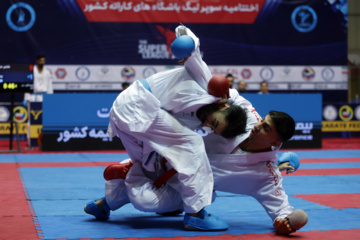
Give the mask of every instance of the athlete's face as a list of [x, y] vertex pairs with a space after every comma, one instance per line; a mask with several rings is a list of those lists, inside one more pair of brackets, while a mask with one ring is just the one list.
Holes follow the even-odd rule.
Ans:
[[45, 58], [41, 58], [37, 59], [36, 63], [38, 67], [42, 68], [45, 64], [46, 62]]
[[268, 148], [272, 146], [279, 146], [281, 143], [280, 139], [279, 141], [279, 136], [276, 130], [274, 123], [271, 118], [270, 115], [266, 115], [262, 120], [255, 125], [251, 131], [249, 138], [250, 142], [255, 143], [257, 147]]
[[204, 126], [211, 128], [216, 134], [221, 135], [227, 127], [228, 126], [228, 122], [226, 119], [226, 109], [230, 108], [227, 104], [221, 107], [219, 107], [216, 105], [210, 104], [212, 105], [206, 106], [205, 111], [201, 111], [201, 114], [198, 116]]

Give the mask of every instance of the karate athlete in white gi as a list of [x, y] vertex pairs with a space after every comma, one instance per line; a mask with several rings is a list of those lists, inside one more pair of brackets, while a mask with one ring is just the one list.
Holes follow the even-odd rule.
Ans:
[[[111, 181], [106, 183], [106, 194], [105, 198], [86, 204], [84, 211], [101, 219], [108, 219], [110, 210], [114, 210], [129, 202], [129, 198], [122, 199], [121, 195], [138, 196], [150, 191], [145, 188], [151, 188], [151, 195], [144, 196], [143, 201], [130, 201], [137, 208], [143, 211], [153, 211], [162, 212], [170, 210], [168, 206], [162, 211], [162, 200], [157, 200], [165, 194], [170, 198], [175, 211], [180, 206], [185, 211], [184, 224], [186, 229], [207, 230], [224, 230], [229, 227], [224, 221], [213, 215], [207, 214], [203, 207], [211, 204], [214, 185], [212, 171], [206, 154], [202, 137], [192, 130], [202, 125], [196, 115], [200, 113], [199, 108], [205, 106], [208, 110], [218, 106], [210, 104], [222, 99], [207, 94], [207, 82], [212, 76], [206, 65], [201, 58], [199, 47], [199, 40], [190, 30], [183, 26], [179, 26], [176, 30], [176, 35], [180, 36], [180, 30], [193, 38], [195, 43], [195, 50], [185, 63], [185, 67], [162, 72], [135, 82], [117, 97], [110, 112], [110, 122], [108, 130], [111, 137], [118, 135], [134, 164], [124, 185], [124, 180], [117, 189], [113, 189]], [[221, 109], [217, 109], [199, 115], [206, 122], [213, 122], [215, 132], [227, 137], [232, 137], [245, 132], [246, 114], [242, 108], [235, 106], [225, 106]], [[151, 183], [161, 174], [161, 163], [157, 157], [158, 153], [165, 158], [168, 168], [174, 168], [178, 173], [163, 188], [155, 189]], [[180, 123], [174, 116], [185, 120]], [[233, 118], [236, 122], [230, 123], [229, 118]], [[236, 119], [244, 119], [242, 123]]]
[[[246, 132], [231, 139], [227, 139], [212, 133], [204, 137], [207, 150], [214, 176], [214, 189], [216, 190], [252, 196], [259, 201], [274, 222], [274, 226], [279, 234], [289, 234], [300, 228], [292, 229], [287, 218], [293, 211], [293, 207], [289, 204], [287, 195], [282, 187], [282, 177], [277, 167], [277, 151], [283, 142], [289, 139], [293, 134], [295, 126], [293, 119], [285, 113], [273, 111], [262, 119], [252, 106], [250, 102], [240, 96], [236, 90], [230, 90], [230, 97], [228, 103], [241, 106], [246, 110], [247, 118]], [[145, 211], [170, 212], [178, 209], [182, 210], [182, 205], [175, 189], [168, 186], [175, 186], [176, 178], [170, 178], [167, 183], [159, 188], [154, 187], [149, 179], [139, 176], [133, 184], [133, 188], [125, 188], [124, 179], [116, 179], [106, 182], [106, 198], [113, 211], [131, 201], [137, 209]], [[177, 118], [185, 122], [193, 120], [186, 114], [178, 114]], [[127, 177], [127, 182], [133, 173], [139, 171], [141, 167], [135, 164]], [[194, 58], [199, 57], [195, 52], [184, 64], [189, 64]], [[203, 71], [207, 73], [207, 65], [202, 63]], [[207, 126], [217, 129], [210, 122]], [[291, 173], [294, 168], [288, 167]], [[152, 148], [146, 150], [152, 153]], [[195, 76], [194, 79], [200, 80]], [[304, 224], [307, 220], [301, 222]]]

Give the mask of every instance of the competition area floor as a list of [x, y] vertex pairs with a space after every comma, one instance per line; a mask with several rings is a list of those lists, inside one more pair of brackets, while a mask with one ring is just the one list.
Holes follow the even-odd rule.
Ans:
[[104, 186], [103, 171], [107, 165], [129, 158], [125, 152], [89, 152], [43, 153], [39, 151], [27, 151], [23, 153], [4, 153], [0, 155], [1, 200], [0, 205], [0, 239], [126, 239], [130, 240], [141, 239], [160, 240], [168, 238], [179, 240], [187, 239], [196, 240], [231, 240], [300, 239], [353, 240], [360, 238], [360, 139], [329, 140], [323, 143], [324, 148], [320, 150], [293, 150], [301, 157], [301, 165], [299, 171], [288, 175], [284, 174], [284, 187], [289, 197], [290, 203], [296, 208], [304, 209], [309, 214], [309, 222], [304, 228], [288, 237], [276, 235], [272, 226], [272, 222], [258, 202], [250, 197], [219, 192], [217, 200], [206, 209], [225, 220], [231, 227], [226, 232], [205, 232], [185, 231], [182, 223], [183, 215], [172, 217], [160, 216], [154, 213], [146, 213], [138, 211], [129, 204], [112, 213], [108, 221], [98, 222], [91, 216], [84, 213], [83, 208], [86, 203], [104, 196]]

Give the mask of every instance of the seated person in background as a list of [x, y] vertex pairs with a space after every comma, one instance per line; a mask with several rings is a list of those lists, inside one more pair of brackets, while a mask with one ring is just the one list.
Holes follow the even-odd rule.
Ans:
[[128, 82], [123, 82], [122, 85], [122, 91], [126, 90], [130, 85], [130, 83]]
[[264, 80], [264, 82], [263, 80], [260, 84], [260, 92], [259, 90], [258, 94], [268, 94], [269, 92], [268, 82]]
[[229, 88], [232, 89], [233, 88], [234, 80], [234, 76], [230, 73], [229, 73], [225, 76], [229, 83]]
[[241, 93], [245, 93], [246, 92], [246, 88], [247, 84], [244, 80], [241, 80], [238, 84], [238, 92]]

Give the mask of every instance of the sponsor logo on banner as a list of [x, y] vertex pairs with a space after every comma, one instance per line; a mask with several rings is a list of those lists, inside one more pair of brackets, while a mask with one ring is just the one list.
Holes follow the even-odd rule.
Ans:
[[7, 107], [3, 106], [0, 106], [0, 122], [7, 122], [9, 120], [10, 114], [9, 109], [8, 111]]
[[307, 67], [303, 69], [302, 73], [302, 77], [306, 80], [310, 80], [314, 79], [315, 75], [315, 73], [314, 69], [310, 67]]
[[360, 120], [360, 105], [356, 107], [354, 111], [354, 115], [358, 121], [359, 120]]
[[81, 66], [77, 68], [75, 72], [76, 77], [81, 81], [86, 81], [90, 76], [90, 71], [87, 67], [83, 66]]
[[326, 81], [330, 81], [333, 80], [333, 79], [335, 75], [334, 71], [333, 69], [329, 67], [325, 67], [322, 71], [321, 76], [322, 74], [322, 78]]
[[38, 138], [42, 131], [42, 125], [30, 125], [30, 138], [35, 139], [37, 139]]
[[111, 77], [111, 72], [110, 68], [106, 66], [102, 66], [97, 72], [97, 76], [98, 75], [100, 79], [107, 79]]
[[111, 141], [108, 134], [105, 132], [107, 131], [92, 129], [89, 131], [88, 130], [88, 126], [85, 126], [80, 129], [77, 127], [75, 127], [73, 131], [66, 130], [62, 132], [59, 132], [59, 137], [57, 138], [57, 142], [67, 142], [72, 139], [83, 139], [87, 137], [94, 138], [100, 138], [104, 141]]
[[6, 14], [6, 20], [9, 27], [13, 30], [19, 32], [23, 32], [29, 30], [34, 24], [36, 19], [36, 15], [34, 10], [29, 4], [21, 2], [20, 2], [13, 4], [8, 10]]
[[157, 72], [155, 68], [153, 67], [145, 67], [143, 71], [143, 78], [147, 78], [156, 73]]
[[288, 77], [289, 76], [291, 72], [291, 68], [287, 67], [286, 66], [283, 70], [283, 76]]
[[260, 76], [262, 80], [269, 81], [273, 78], [274, 74], [273, 70], [269, 67], [265, 67], [261, 69], [260, 72]]
[[295, 130], [302, 131], [303, 134], [307, 134], [310, 133], [313, 128], [313, 123], [311, 122], [297, 122], [295, 128]]
[[64, 79], [66, 77], [67, 73], [65, 69], [66, 68], [58, 68], [55, 73], [56, 77], [59, 79]]
[[293, 25], [296, 30], [303, 33], [306, 33], [311, 31], [316, 27], [317, 23], [317, 16], [314, 10], [310, 7], [306, 5], [296, 7], [293, 12], [292, 11], [291, 20]]
[[353, 110], [350, 106], [346, 105], [344, 105], [340, 107], [339, 111], [339, 115], [340, 119], [342, 119], [344, 121], [349, 121], [353, 118], [354, 114], [353, 115]]
[[35, 121], [38, 120], [41, 115], [43, 111], [41, 110], [31, 110], [30, 113], [32, 117]]
[[139, 40], [138, 51], [138, 53], [142, 55], [142, 59], [170, 59], [170, 54], [171, 54], [166, 44], [151, 44], [146, 40]]
[[336, 107], [332, 105], [328, 105], [324, 107], [323, 112], [323, 116], [325, 120], [332, 121], [336, 120], [338, 114], [337, 111]]
[[250, 69], [246, 68], [241, 71], [241, 76], [245, 79], [249, 79], [251, 77], [252, 73]]
[[339, 132], [346, 131], [351, 132], [356, 131], [356, 132], [360, 131], [360, 121], [346, 121], [348, 122], [342, 121], [323, 121], [322, 124], [322, 132]]
[[77, 1], [84, 14], [89, 22], [163, 22], [164, 18], [168, 23], [185, 23], [189, 22], [194, 23], [240, 23], [249, 24], [254, 23], [266, 0], [235, 0], [223, 2], [219, 1], [170, 1], [147, 1], [135, 0], [127, 2], [123, 2], [114, 0], [106, 1], [83, 0]]
[[[11, 129], [10, 123], [0, 123], [0, 135], [10, 134], [10, 127]], [[19, 123], [18, 126], [18, 134], [27, 134], [27, 123]], [[13, 127], [13, 133], [16, 134], [16, 129], [17, 128]]]
[[134, 79], [136, 74], [135, 70], [131, 67], [126, 67], [121, 70], [121, 75], [124, 80], [129, 81], [133, 80]]
[[22, 106], [18, 106], [14, 108], [13, 111], [14, 117], [13, 115], [13, 120], [18, 123], [22, 123], [26, 121], [28, 116], [27, 110]]
[[226, 76], [228, 74], [232, 74], [234, 76], [235, 80], [235, 83], [239, 78], [240, 77], [239, 75], [241, 74], [238, 68], [226, 67], [210, 67], [211, 74], [214, 75], [221, 75]]

